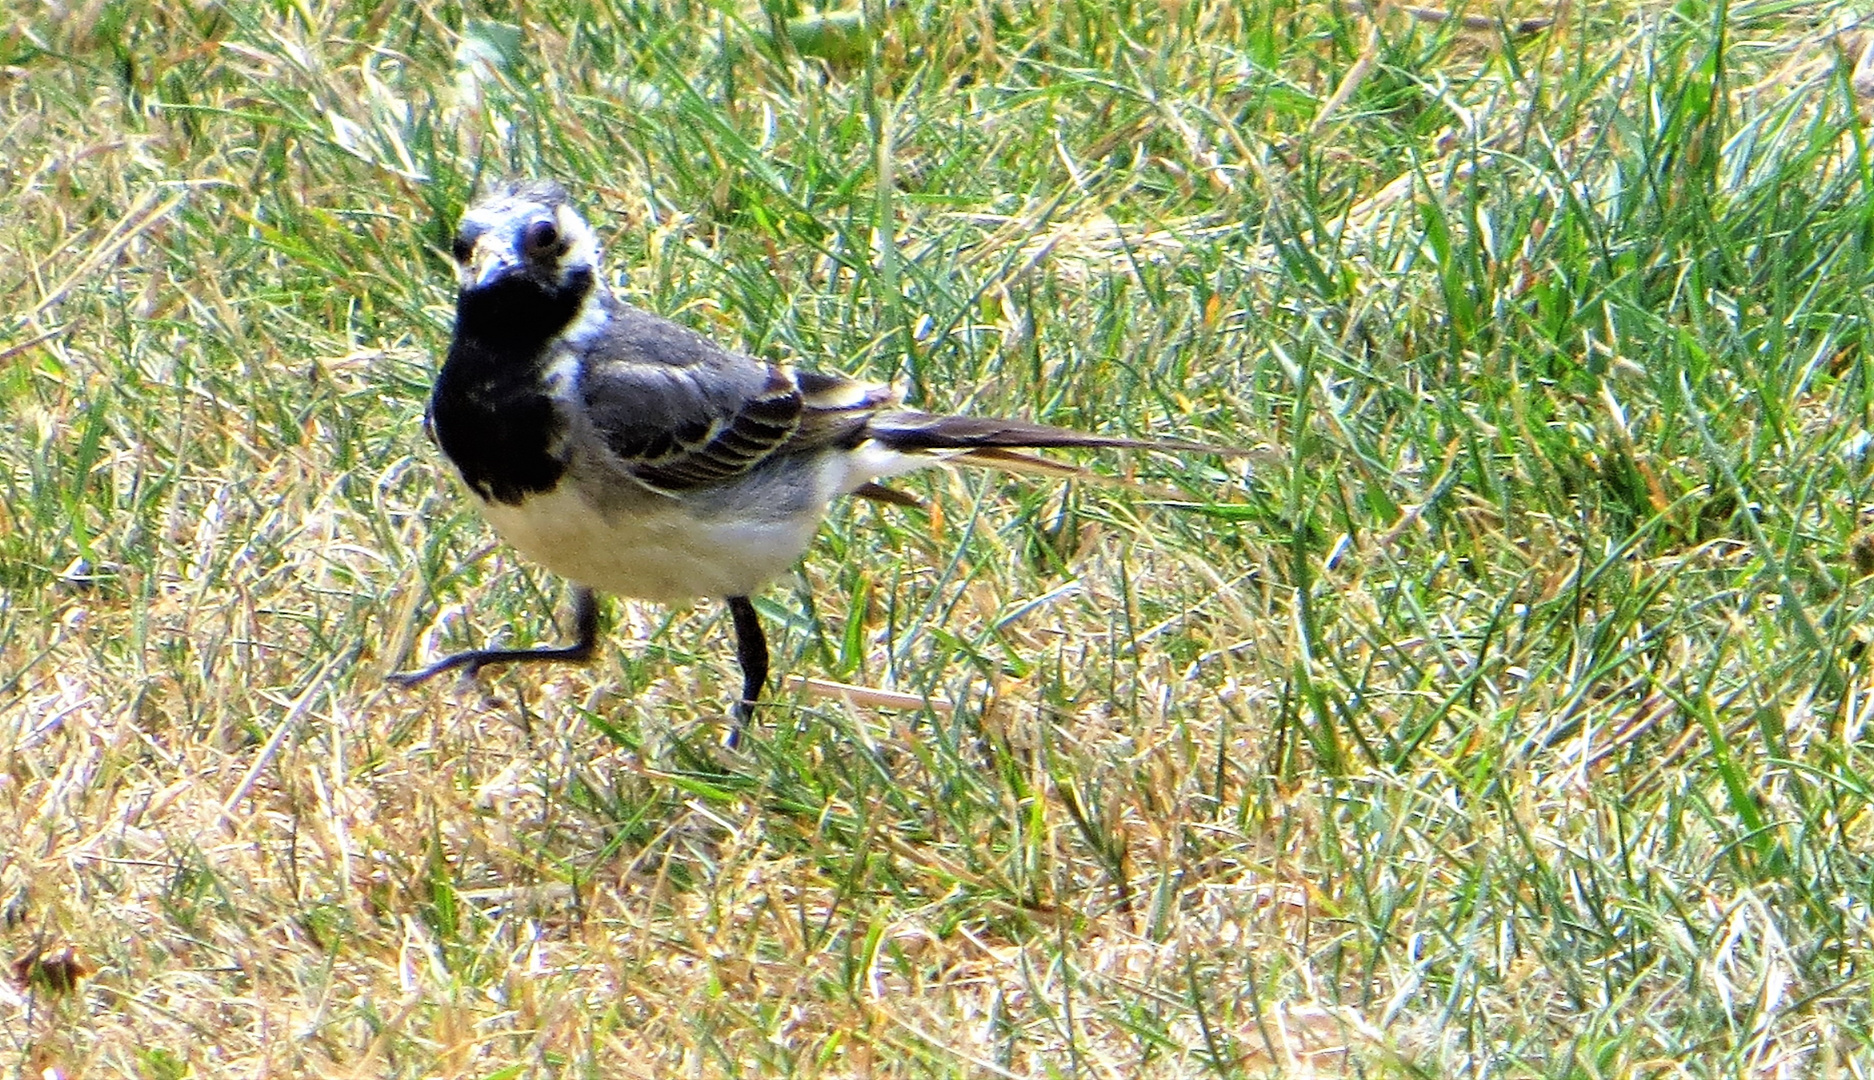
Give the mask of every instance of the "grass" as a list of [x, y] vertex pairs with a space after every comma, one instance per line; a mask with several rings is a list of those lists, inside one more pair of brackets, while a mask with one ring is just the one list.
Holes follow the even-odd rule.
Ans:
[[[0, 935], [15, 978], [0, 986], [6, 1076], [1385, 1076], [1866, 1075], [1874, 1066], [1869, 617], [1874, 191], [1865, 125], [1872, 37], [1847, 5], [1752, 2], [1426, 10], [1329, 4], [867, 4], [835, 13], [677, 3], [184, 5], [145, 0], [11, 13], [0, 39], [0, 685]], [[452, 315], [447, 230], [479, 178], [509, 172], [563, 178], [596, 218], [625, 296], [758, 354], [903, 381], [920, 404], [1261, 447], [1247, 478], [1211, 462], [1101, 458], [1144, 489], [936, 472], [913, 483], [931, 511], [842, 506], [796, 577], [761, 597], [784, 671], [923, 694], [954, 707], [890, 712], [784, 691], [736, 757], [714, 746], [737, 681], [722, 614], [612, 602], [603, 658], [585, 670], [498, 672], [477, 685], [394, 693], [383, 674], [469, 642], [558, 640], [563, 589], [495, 544], [420, 433], [421, 405]]]

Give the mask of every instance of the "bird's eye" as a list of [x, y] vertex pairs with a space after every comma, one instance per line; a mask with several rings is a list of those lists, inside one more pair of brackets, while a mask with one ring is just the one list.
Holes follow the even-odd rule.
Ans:
[[460, 264], [467, 263], [473, 252], [473, 244], [467, 236], [457, 236], [452, 243], [451, 253], [455, 261]]
[[525, 234], [525, 246], [528, 254], [536, 256], [559, 254], [561, 242], [560, 232], [552, 220], [540, 220], [529, 226]]

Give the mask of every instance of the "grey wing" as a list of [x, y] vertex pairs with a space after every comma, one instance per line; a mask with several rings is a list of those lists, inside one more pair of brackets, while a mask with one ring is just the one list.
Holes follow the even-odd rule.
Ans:
[[604, 337], [592, 345], [581, 374], [587, 413], [610, 451], [640, 480], [654, 489], [675, 492], [716, 484], [744, 474], [772, 456], [854, 447], [869, 437], [872, 417], [898, 407], [901, 396], [895, 387], [784, 367], [724, 349], [681, 325], [618, 303]]
[[784, 445], [797, 429], [802, 409], [801, 391], [789, 370], [723, 349], [695, 333], [666, 320], [621, 305], [606, 336], [592, 345], [583, 365], [581, 384], [587, 414], [608, 449], [632, 474], [652, 488], [672, 492], [710, 485], [743, 474]]

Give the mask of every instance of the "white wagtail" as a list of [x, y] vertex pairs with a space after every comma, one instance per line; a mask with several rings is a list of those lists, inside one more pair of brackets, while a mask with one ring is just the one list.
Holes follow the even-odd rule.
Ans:
[[454, 336], [429, 400], [427, 427], [498, 534], [523, 553], [574, 583], [577, 639], [562, 648], [463, 651], [392, 679], [407, 687], [449, 670], [520, 661], [585, 661], [595, 649], [599, 626], [596, 592], [668, 603], [704, 597], [725, 599], [733, 620], [744, 681], [730, 742], [751, 713], [770, 672], [766, 640], [749, 597], [800, 559], [833, 498], [850, 494], [915, 505], [917, 501], [876, 481], [936, 462], [1033, 463], [1015, 450], [1066, 447], [1112, 447], [1233, 455], [1241, 451], [1193, 443], [1091, 435], [1023, 421], [930, 414], [904, 408], [894, 387], [797, 369], [725, 349], [694, 332], [617, 300], [602, 276], [598, 239], [556, 182], [518, 182], [496, 186], [466, 209], [452, 245], [460, 280]]

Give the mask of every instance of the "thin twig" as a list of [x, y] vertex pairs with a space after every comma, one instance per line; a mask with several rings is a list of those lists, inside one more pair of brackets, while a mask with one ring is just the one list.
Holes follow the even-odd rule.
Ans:
[[811, 697], [839, 699], [858, 706], [914, 711], [928, 708], [938, 713], [949, 714], [954, 710], [954, 705], [946, 699], [933, 698], [880, 688], [854, 685], [828, 680], [798, 676], [788, 676], [784, 681], [784, 686], [789, 692], [797, 688]]

